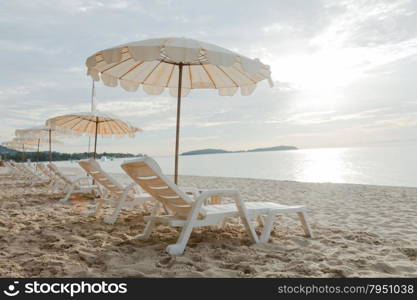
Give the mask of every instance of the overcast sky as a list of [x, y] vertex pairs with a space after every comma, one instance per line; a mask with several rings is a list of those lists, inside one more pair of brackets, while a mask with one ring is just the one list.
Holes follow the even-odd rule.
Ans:
[[[0, 5], [0, 121], [0, 142], [12, 139], [15, 129], [43, 124], [46, 119], [64, 113], [88, 111], [90, 107], [91, 79], [86, 76], [85, 59], [96, 51], [127, 42], [157, 37], [189, 37], [216, 44], [262, 61], [271, 66], [275, 88], [269, 88], [267, 82], [261, 82], [251, 96], [219, 97], [216, 91], [192, 91], [183, 101], [182, 111], [181, 152], [201, 148], [219, 148], [234, 150], [281, 145], [294, 145], [301, 148], [383, 146], [417, 143], [417, 1], [310, 1], [306, 0], [268, 1], [203, 1], [167, 1], [25, 0], [1, 0]], [[140, 89], [132, 94], [118, 87], [112, 88], [96, 83], [98, 110], [112, 112], [144, 130], [133, 139], [100, 140], [99, 151], [114, 151], [163, 155], [172, 155], [174, 150], [176, 99], [165, 93], [158, 96], [149, 96]], [[86, 151], [85, 138], [69, 139], [58, 151]]]

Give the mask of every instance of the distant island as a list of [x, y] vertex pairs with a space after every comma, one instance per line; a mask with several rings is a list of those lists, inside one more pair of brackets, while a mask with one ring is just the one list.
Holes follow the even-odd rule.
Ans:
[[297, 150], [298, 148], [294, 146], [277, 146], [273, 147], [259, 148], [247, 150], [231, 151], [229, 151], [221, 149], [203, 149], [190, 151], [179, 154], [181, 155], [195, 155], [210, 154], [231, 153], [252, 152], [276, 151], [293, 150]]

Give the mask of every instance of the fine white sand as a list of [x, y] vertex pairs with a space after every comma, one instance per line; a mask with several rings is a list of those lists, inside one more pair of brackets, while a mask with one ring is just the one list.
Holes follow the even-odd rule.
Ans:
[[[316, 235], [314, 239], [305, 238], [296, 216], [287, 215], [277, 218], [269, 244], [252, 245], [243, 227], [236, 220], [222, 229], [206, 228], [195, 230], [183, 256], [171, 257], [164, 251], [167, 245], [175, 242], [179, 232], [173, 228], [160, 226], [147, 242], [131, 239], [144, 229], [143, 215], [149, 214], [149, 209], [139, 208], [124, 211], [114, 226], [102, 223], [102, 217], [97, 218], [85, 215], [93, 206], [93, 200], [88, 196], [77, 197], [68, 205], [58, 203], [63, 193], [48, 194], [45, 186], [38, 185], [32, 186], [27, 181], [7, 178], [5, 168], [0, 168], [0, 277], [232, 277], [417, 277], [417, 188], [411, 188], [342, 184], [289, 182], [285, 181], [185, 176], [180, 178], [181, 185], [205, 188], [239, 188], [245, 201], [274, 201], [284, 204], [302, 204], [308, 207], [309, 220]], [[128, 184], [129, 178], [118, 173], [118, 178]], [[80, 172], [75, 169], [65, 171]]]

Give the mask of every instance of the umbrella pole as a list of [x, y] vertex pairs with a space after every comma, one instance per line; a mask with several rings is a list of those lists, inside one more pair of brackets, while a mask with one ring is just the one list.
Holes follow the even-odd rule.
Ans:
[[[91, 102], [91, 112], [94, 112], [95, 110], [95, 88], [94, 79], [92, 79], [92, 85]], [[90, 150], [91, 138], [89, 135], [88, 143], [88, 147], [87, 158], [89, 158], [91, 153]]]
[[51, 129], [49, 129], [49, 163], [51, 163], [52, 159], [52, 155], [51, 140]]
[[175, 155], [175, 168], [174, 181], [177, 185], [178, 181], [178, 169], [179, 149], [179, 144], [180, 124], [180, 120], [181, 104], [181, 100], [182, 80], [182, 73], [183, 65], [180, 61], [179, 66], [179, 72], [178, 87], [177, 108], [177, 115], [176, 130], [176, 134]]
[[38, 138], [37, 145], [37, 164], [35, 166], [35, 170], [37, 170], [37, 166], [39, 162], [39, 152], [40, 138]]
[[94, 151], [93, 158], [95, 161], [96, 157], [97, 142], [98, 126], [99, 121], [98, 119], [100, 118], [96, 117], [95, 135]]
[[22, 154], [22, 161], [25, 162], [25, 157], [26, 159], [25, 153], [24, 142], [22, 145], [22, 151], [23, 149]]
[[91, 157], [90, 156], [90, 152], [91, 154], [90, 150], [91, 138], [89, 135], [88, 140], [88, 145], [87, 154], [87, 158]]

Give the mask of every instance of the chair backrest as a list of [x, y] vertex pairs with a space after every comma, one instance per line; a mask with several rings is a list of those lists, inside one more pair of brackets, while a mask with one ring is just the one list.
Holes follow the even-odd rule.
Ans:
[[18, 171], [14, 165], [10, 162], [8, 161], [4, 161], [5, 166], [11, 170], [13, 172], [18, 172]]
[[14, 165], [19, 171], [27, 176], [32, 176], [32, 175], [28, 169], [26, 167], [25, 169], [24, 163], [15, 163]]
[[42, 173], [46, 176], [51, 179], [53, 179], [53, 173], [49, 172], [45, 164], [41, 163], [37, 163], [37, 167], [41, 172]]
[[52, 163], [48, 163], [48, 167], [51, 171], [54, 174], [63, 181], [67, 184], [72, 184], [72, 181], [64, 174]]
[[38, 174], [36, 174], [35, 170], [33, 170], [31, 166], [25, 163], [22, 163], [21, 166], [27, 173], [33, 176], [38, 177]]
[[169, 211], [182, 216], [187, 216], [191, 209], [193, 202], [191, 198], [178, 188], [178, 186], [163, 174], [159, 166], [155, 160], [145, 155], [144, 157], [137, 159], [126, 161], [120, 166], [142, 189], [148, 193], [155, 199], [161, 202]]
[[[125, 188], [115, 179], [101, 168], [100, 164], [94, 159], [87, 159], [85, 160], [80, 160], [79, 164], [89, 175], [93, 177], [95, 181], [102, 185], [105, 188], [112, 194], [118, 198], [121, 196]], [[128, 195], [127, 200], [132, 200], [132, 196]]]
[[22, 163], [13, 162], [12, 166], [19, 172], [21, 172], [19, 173], [24, 176], [28, 176], [32, 175], [22, 166]]
[[10, 162], [6, 161], [3, 162], [5, 166], [11, 169], [15, 169], [14, 168], [11, 164]]

